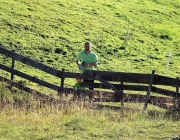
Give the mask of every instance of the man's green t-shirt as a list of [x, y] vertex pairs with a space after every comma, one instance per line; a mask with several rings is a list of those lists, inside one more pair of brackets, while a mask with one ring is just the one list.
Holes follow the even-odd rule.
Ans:
[[[98, 62], [98, 58], [96, 54], [95, 53], [91, 51], [91, 52], [87, 54], [87, 53], [84, 52], [86, 51], [82, 51], [78, 54], [77, 59], [79, 62], [81, 59], [81, 62], [84, 62], [89, 64], [92, 63]], [[94, 70], [94, 66], [89, 66], [87, 67], [83, 67], [85, 68], [81, 69], [81, 73], [82, 72], [85, 70]]]

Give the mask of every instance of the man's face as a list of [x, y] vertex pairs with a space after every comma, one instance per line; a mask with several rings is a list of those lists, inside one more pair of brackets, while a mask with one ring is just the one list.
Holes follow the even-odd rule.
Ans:
[[85, 44], [85, 51], [91, 51], [91, 44], [87, 44], [89, 43]]

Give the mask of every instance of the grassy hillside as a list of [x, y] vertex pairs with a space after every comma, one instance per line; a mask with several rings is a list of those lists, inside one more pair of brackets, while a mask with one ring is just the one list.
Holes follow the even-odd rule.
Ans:
[[[93, 49], [97, 54], [99, 58], [99, 63], [98, 70], [105, 70], [109, 71], [150, 73], [154, 68], [157, 74], [166, 75], [173, 77], [179, 76], [180, 68], [180, 5], [180, 0], [95, 0], [5, 0], [0, 0], [0, 45], [13, 50], [20, 54], [29, 57], [60, 70], [65, 67], [66, 71], [75, 72], [79, 72], [77, 67], [74, 61], [77, 54], [83, 47], [85, 41], [91, 41], [93, 45]], [[134, 107], [140, 109], [140, 111], [135, 110], [125, 111], [108, 109], [92, 108], [85, 108], [81, 105], [75, 103], [62, 106], [43, 104], [38, 100], [34, 100], [30, 95], [23, 92], [23, 94], [16, 89], [7, 89], [5, 83], [0, 83], [0, 139], [41, 139], [45, 140], [54, 139], [96, 139], [100, 140], [111, 139], [137, 140], [142, 139], [152, 140], [157, 139], [179, 139], [180, 135], [179, 127], [180, 123], [179, 118], [179, 114], [174, 114], [162, 109], [149, 105], [146, 113], [142, 113], [143, 104], [130, 104], [126, 103], [126, 106]], [[38, 77], [42, 79], [46, 79], [55, 84], [60, 85], [60, 79], [54, 77], [17, 62], [15, 68], [27, 73]], [[41, 91], [53, 95], [52, 91], [43, 87], [28, 82], [15, 76], [15, 80], [19, 80], [25, 84]], [[11, 66], [11, 60], [0, 55], [0, 62]], [[74, 84], [73, 80], [65, 79], [65, 87]], [[10, 75], [0, 69], [0, 75], [6, 75], [9, 79]], [[120, 102], [115, 105], [120, 106]]]
[[[162, 2], [159, 0], [138, 1], [140, 0], [130, 1], [85, 1], [81, 0], [77, 1], [69, 1], [49, 0], [51, 1], [39, 0], [34, 1], [28, 0], [0, 0], [1, 7], [0, 10], [1, 16], [0, 20], [1, 28], [0, 44], [10, 49], [15, 49], [20, 53], [42, 61], [47, 63], [52, 61], [57, 68], [73, 61], [78, 51], [82, 49], [85, 41], [88, 40], [93, 43], [94, 51], [97, 52], [100, 60], [100, 64], [99, 69], [105, 69], [123, 71], [127, 71], [127, 66], [121, 69], [121, 62], [126, 61], [133, 65], [132, 69], [128, 69], [128, 71], [138, 71], [133, 68], [137, 68], [142, 71], [146, 71], [150, 68], [158, 69], [158, 72], [163, 74], [167, 58], [167, 54], [171, 52], [172, 56], [173, 54], [171, 75], [175, 76], [175, 72], [180, 69], [176, 63], [179, 55], [180, 41], [179, 37], [180, 27], [179, 11], [180, 3], [178, 0], [172, 2], [169, 0], [165, 0]], [[106, 63], [112, 63], [107, 60], [107, 55], [112, 60], [119, 64], [117, 69], [111, 65], [106, 66]], [[62, 55], [66, 61], [62, 64], [60, 64]], [[157, 64], [159, 64], [162, 70], [157, 68]], [[67, 71], [73, 70], [67, 66]], [[69, 65], [74, 67], [74, 64]]]
[[[48, 65], [61, 70], [63, 68], [71, 72], [79, 72], [77, 67], [74, 61], [77, 54], [80, 50], [83, 50], [84, 42], [88, 40], [92, 42], [94, 51], [96, 52], [99, 58], [99, 63], [98, 70], [102, 70], [126, 72], [139, 72], [150, 73], [154, 68], [157, 73], [163, 75], [165, 74], [171, 77], [175, 77], [179, 76], [180, 68], [179, 62], [180, 58], [180, 40], [179, 36], [180, 28], [180, 1], [176, 0], [173, 1], [169, 0], [146, 0], [147, 1], [133, 0], [124, 1], [116, 0], [106, 0], [92, 1], [78, 0], [79, 1], [56, 0], [0, 0], [0, 44], [9, 49], [14, 49], [19, 53], [34, 59]], [[32, 68], [26, 67], [21, 64], [17, 63], [15, 67], [38, 76], [39, 72], [33, 72]], [[0, 59], [1, 63], [10, 63], [10, 60]], [[171, 55], [170, 62], [168, 66], [168, 55]]]

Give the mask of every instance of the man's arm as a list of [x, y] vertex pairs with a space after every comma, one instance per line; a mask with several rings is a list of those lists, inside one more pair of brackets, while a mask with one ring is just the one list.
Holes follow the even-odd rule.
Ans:
[[[83, 63], [83, 66], [86, 67], [94, 67], [92, 66], [96, 67], [98, 63], [99, 62], [94, 62], [96, 63]], [[79, 68], [80, 66], [80, 65], [76, 59], [76, 64], [77, 64]]]
[[96, 54], [94, 54], [93, 59], [94, 63], [85, 63], [84, 66], [86, 67], [90, 66], [91, 67], [95, 66], [93, 67], [97, 67], [98, 63], [98, 58]]
[[98, 64], [98, 62], [94, 62], [96, 63], [85, 63], [84, 66], [86, 67], [90, 66], [90, 67], [94, 66], [95, 68]]

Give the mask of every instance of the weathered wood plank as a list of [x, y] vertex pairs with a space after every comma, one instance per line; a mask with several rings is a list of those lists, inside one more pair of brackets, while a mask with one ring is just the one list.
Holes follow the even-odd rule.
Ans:
[[[15, 61], [16, 60], [12, 59], [12, 64], [11, 68], [14, 69], [15, 65]], [[14, 79], [14, 75], [15, 74], [11, 73], [11, 78], [12, 82]], [[12, 51], [15, 53], [15, 50]]]
[[[141, 91], [147, 91], [148, 87], [149, 86], [141, 85], [125, 85], [115, 84], [111, 84], [114, 86], [118, 89], [124, 90], [128, 90]], [[85, 87], [89, 87], [92, 88], [92, 87], [96, 88], [105, 89], [110, 89], [108, 87], [101, 83], [93, 83], [83, 82], [85, 83], [81, 83], [81, 86]], [[156, 88], [154, 87], [152, 87], [152, 92], [155, 92], [156, 90]]]
[[[10, 84], [15, 87], [20, 89], [29, 93], [35, 93], [40, 96], [43, 97], [48, 98], [46, 99], [55, 100], [49, 96], [37, 91], [20, 84], [11, 80], [9, 80], [1, 76], [0, 77], [0, 81], [9, 83]], [[112, 98], [114, 98], [114, 92], [100, 91], [83, 90], [79, 90], [84, 94], [93, 94], [98, 97], [100, 93], [102, 96], [102, 101], [111, 102], [116, 101], [117, 100]], [[136, 102], [140, 103], [145, 101], [146, 95], [132, 94], [126, 94], [125, 97], [124, 102]], [[149, 103], [155, 104], [156, 102], [159, 103], [175, 103], [175, 98], [167, 97], [165, 97], [151, 96], [150, 102]], [[75, 90], [72, 88], [64, 88], [62, 92], [67, 92], [69, 94], [73, 94]], [[55, 99], [56, 101], [60, 101], [56, 99]], [[119, 103], [119, 98], [118, 101]]]
[[61, 88], [60, 87], [56, 85], [52, 84], [37, 78], [24, 73], [19, 71], [6, 66], [2, 64], [0, 64], [0, 69], [2, 69], [8, 72], [13, 73], [13, 74], [28, 80], [38, 84], [54, 90], [57, 91]]
[[95, 79], [98, 79], [101, 83], [114, 91], [118, 94], [123, 94], [121, 95], [125, 94], [120, 90], [115, 87], [107, 81], [105, 80], [97, 74], [92, 71], [88, 71], [88, 73], [91, 77], [95, 77]]
[[[0, 54], [2, 54], [13, 59], [21, 62], [25, 64], [33, 67], [43, 71], [54, 76], [61, 78], [75, 78], [80, 77], [84, 79], [93, 79], [89, 76], [85, 76], [81, 73], [77, 73], [67, 72], [62, 73], [62, 71], [56, 69], [41, 63], [37, 61], [31, 59], [22, 55], [16, 53], [0, 46]], [[65, 75], [62, 75], [63, 74]]]
[[0, 47], [0, 54], [2, 54], [6, 56], [7, 57], [9, 57], [13, 59], [21, 62], [30, 66], [34, 67], [38, 69], [46, 72], [55, 76], [60, 77], [61, 77], [61, 71], [55, 69], [41, 63], [36, 61], [29, 58], [13, 52], [2, 47]]
[[176, 92], [163, 89], [159, 88], [156, 88], [156, 92], [160, 94], [173, 97], [178, 98], [180, 97], [180, 93], [176, 93]]
[[[30, 76], [26, 74], [16, 70], [8, 67], [2, 64], [0, 64], [0, 68], [7, 71], [11, 73], [11, 72], [18, 76], [19, 76], [26, 79], [34, 82], [41, 85], [52, 89], [56, 91], [61, 90], [60, 87], [44, 81], [36, 78], [37, 77]], [[175, 97], [180, 97], [180, 94], [172, 91], [162, 89], [154, 87], [152, 87], [152, 92], [154, 92], [165, 95]], [[146, 91], [147, 86], [141, 86], [137, 87], [134, 85], [122, 85], [124, 86], [124, 90], [136, 90], [137, 88], [137, 91]], [[69, 92], [74, 92], [74, 89], [72, 88], [66, 88], [70, 90], [66, 90], [63, 92], [71, 93]], [[92, 85], [96, 84], [94, 85], [103, 86], [98, 84], [99, 83], [95, 83]], [[119, 84], [120, 88], [118, 87], [116, 88], [122, 89], [121, 84], [120, 86]], [[88, 84], [90, 84], [89, 82]], [[117, 86], [116, 84], [115, 86]]]
[[[102, 71], [96, 71], [92, 70], [93, 73], [95, 73], [104, 79], [104, 80], [111, 81], [125, 82], [140, 83], [148, 84], [149, 80], [151, 75], [149, 74], [132, 73], [118, 72]], [[90, 70], [85, 70], [83, 74], [86, 76], [88, 75], [89, 71]], [[95, 78], [94, 76], [91, 77]]]
[[[176, 86], [176, 92], [179, 93], [179, 90], [180, 86]], [[176, 77], [177, 80], [179, 80], [179, 77]]]
[[46, 100], [58, 103], [61, 103], [61, 101], [52, 97], [47, 95], [35, 90], [30, 88], [18, 83], [8, 79], [1, 76], [0, 77], [0, 81], [5, 82], [6, 82], [12, 86], [24, 91], [37, 96], [42, 98]]
[[153, 70], [151, 75], [148, 88], [145, 102], [143, 110], [145, 111], [147, 109], [148, 103], [150, 99], [150, 94], [152, 85], [154, 80], [155, 70]]
[[[149, 79], [151, 75], [151, 74], [132, 73], [119, 72], [101, 71], [93, 71], [105, 80], [108, 81], [126, 82], [135, 83], [142, 83], [147, 84], [149, 83]], [[28, 65], [36, 68], [50, 74], [60, 78], [63, 78], [62, 71], [55, 69], [36, 61], [29, 58], [13, 52], [2, 47], [0, 47], [0, 54], [2, 54], [13, 59], [21, 62]], [[180, 86], [180, 80], [173, 78], [163, 76], [155, 75], [153, 84], [158, 85], [176, 86]], [[75, 78], [80, 77], [84, 79], [95, 79], [95, 78], [88, 75], [88, 71], [84, 71], [84, 74], [80, 73], [64, 72], [64, 78]]]
[[[122, 85], [114, 84], [112, 85], [119, 89], [127, 90], [138, 91], [146, 91], [148, 90], [148, 86], [140, 85]], [[172, 91], [159, 88], [158, 88], [154, 86], [151, 87], [151, 92], [154, 92], [155, 93], [164, 95], [174, 97], [180, 97], [180, 93], [179, 93]], [[109, 88], [104, 85], [100, 83], [82, 83], [81, 85], [85, 87], [92, 87], [96, 88], [109, 89]]]
[[[112, 81], [125, 82], [136, 83], [149, 84], [149, 80], [151, 76], [151, 74], [134, 73], [117, 72], [101, 71], [92, 71], [104, 79], [108, 81]], [[155, 85], [159, 85], [174, 86], [180, 86], [180, 80], [178, 79], [162, 76], [156, 74], [155, 73], [154, 78], [153, 84]], [[90, 70], [85, 70], [83, 74], [85, 75], [83, 76], [88, 76], [88, 71]]]
[[180, 86], [180, 79], [173, 78], [164, 76], [156, 75], [155, 76], [153, 84], [160, 85], [164, 85], [171, 86], [175, 87]]

